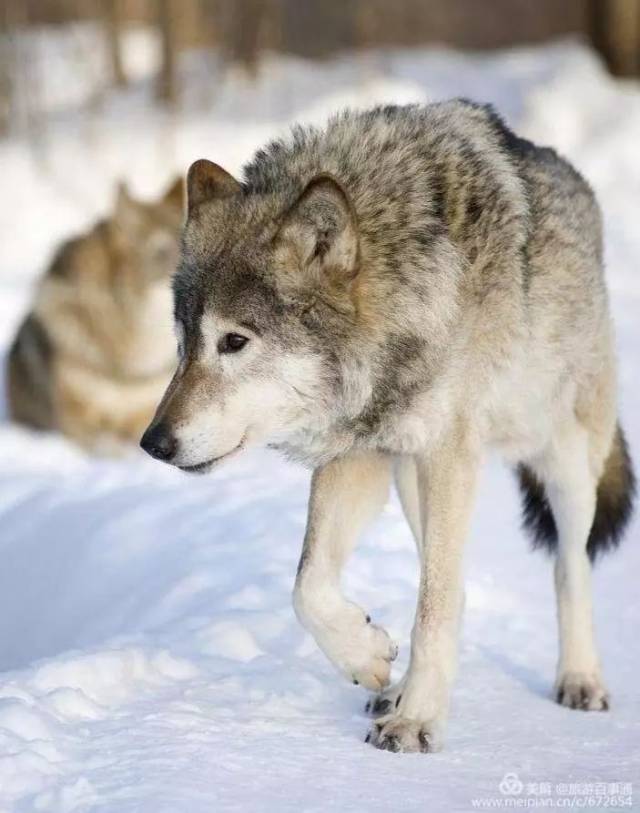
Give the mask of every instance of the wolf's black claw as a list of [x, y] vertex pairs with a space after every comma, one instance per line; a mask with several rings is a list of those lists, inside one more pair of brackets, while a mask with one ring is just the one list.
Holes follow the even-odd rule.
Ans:
[[421, 753], [428, 753], [431, 749], [430, 741], [424, 731], [420, 731], [418, 736], [421, 747]]
[[373, 702], [371, 706], [371, 712], [376, 715], [384, 715], [389, 711], [391, 706], [391, 702], [387, 698], [381, 697], [377, 697]]

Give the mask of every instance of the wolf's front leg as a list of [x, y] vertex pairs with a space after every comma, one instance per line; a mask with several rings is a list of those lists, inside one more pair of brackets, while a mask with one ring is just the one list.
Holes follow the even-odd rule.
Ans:
[[390, 461], [386, 456], [370, 453], [353, 453], [330, 463], [313, 473], [307, 528], [294, 591], [294, 608], [301, 623], [314, 637], [319, 646], [336, 667], [351, 681], [377, 692], [389, 682], [390, 664], [397, 654], [397, 649], [384, 629], [372, 623], [368, 614], [357, 605], [344, 599], [340, 586], [340, 572], [364, 525], [378, 514], [387, 499], [390, 477]]
[[416, 458], [423, 533], [420, 582], [416, 616], [412, 636], [410, 665], [395, 708], [375, 721], [367, 739], [379, 748], [392, 751], [436, 751], [441, 747], [448, 709], [451, 686], [456, 669], [458, 629], [463, 600], [462, 555], [473, 499], [478, 463], [478, 456], [462, 433], [451, 438], [428, 456]]

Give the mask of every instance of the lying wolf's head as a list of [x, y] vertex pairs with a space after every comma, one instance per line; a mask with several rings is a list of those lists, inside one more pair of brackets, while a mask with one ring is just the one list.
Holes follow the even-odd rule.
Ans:
[[167, 379], [166, 370], [173, 357], [173, 340], [170, 322], [170, 280], [178, 258], [180, 230], [184, 219], [184, 184], [180, 178], [157, 201], [143, 202], [133, 198], [122, 184], [112, 213], [81, 234], [61, 244], [37, 286], [31, 309], [20, 327], [11, 348], [7, 368], [8, 405], [12, 418], [31, 427], [58, 429], [90, 448], [103, 438], [113, 435], [131, 440], [130, 435], [152, 411], [156, 404], [155, 388]]
[[207, 161], [197, 161], [188, 173], [188, 219], [184, 230], [182, 260], [174, 282], [176, 332], [178, 341], [179, 366], [140, 445], [152, 456], [191, 471], [206, 471], [217, 461], [254, 442], [284, 442], [301, 432], [320, 430], [319, 422], [331, 414], [342, 388], [338, 355], [342, 355], [355, 320], [355, 288], [358, 284], [359, 244], [355, 213], [345, 192], [337, 180], [325, 174], [316, 176], [303, 188], [260, 194], [248, 191], [223, 169]]
[[154, 202], [142, 202], [132, 197], [124, 184], [120, 185], [113, 213], [86, 232], [61, 246], [38, 289], [34, 303], [35, 314], [49, 335], [59, 355], [70, 358], [106, 375], [121, 377], [143, 375], [150, 370], [165, 370], [171, 356], [171, 329], [166, 318], [170, 300], [170, 280], [178, 258], [180, 230], [184, 219], [183, 183], [180, 179], [171, 185], [164, 196]]

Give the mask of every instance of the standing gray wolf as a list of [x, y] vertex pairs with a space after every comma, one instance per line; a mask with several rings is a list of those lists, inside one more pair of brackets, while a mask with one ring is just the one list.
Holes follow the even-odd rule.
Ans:
[[[426, 106], [388, 107], [336, 116], [323, 131], [301, 128], [257, 153], [239, 182], [217, 165], [203, 159], [190, 167], [187, 183], [188, 211], [180, 266], [174, 284], [179, 366], [141, 443], [149, 453], [186, 471], [203, 472], [249, 445], [264, 440], [314, 467], [307, 529], [294, 591], [295, 612], [328, 657], [349, 680], [381, 694], [370, 704], [377, 718], [366, 740], [390, 751], [432, 751], [440, 746], [454, 672], [463, 592], [461, 564], [479, 464], [486, 448], [497, 448], [516, 467], [524, 495], [525, 522], [537, 542], [554, 551], [560, 651], [555, 693], [560, 704], [589, 711], [609, 707], [592, 628], [590, 561], [617, 542], [631, 511], [633, 473], [617, 417], [614, 347], [602, 266], [601, 218], [592, 191], [580, 175], [554, 152], [516, 137], [491, 108], [458, 100]], [[408, 672], [398, 685], [387, 689], [396, 648], [386, 633], [340, 591], [340, 571], [363, 525], [381, 511], [392, 475], [418, 547], [421, 575]]]
[[57, 429], [89, 449], [115, 452], [120, 444], [138, 440], [171, 376], [175, 355], [171, 315], [170, 276], [177, 262], [179, 233], [183, 220], [183, 182], [179, 180], [155, 203], [142, 203], [132, 198], [124, 185], [119, 188], [114, 214], [60, 247], [37, 287], [32, 308], [21, 325], [9, 353], [8, 370], [9, 413], [16, 420], [36, 429]]

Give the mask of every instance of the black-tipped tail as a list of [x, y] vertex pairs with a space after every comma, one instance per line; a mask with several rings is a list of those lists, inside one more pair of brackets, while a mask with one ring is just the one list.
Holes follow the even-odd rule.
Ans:
[[[631, 517], [636, 486], [636, 482], [627, 444], [622, 429], [618, 425], [613, 441], [597, 490], [596, 512], [587, 545], [587, 552], [592, 562], [602, 554], [616, 548]], [[531, 469], [522, 463], [517, 470], [523, 502], [523, 526], [531, 535], [534, 548], [546, 548], [550, 553], [557, 549], [558, 538], [556, 525], [543, 484]]]

